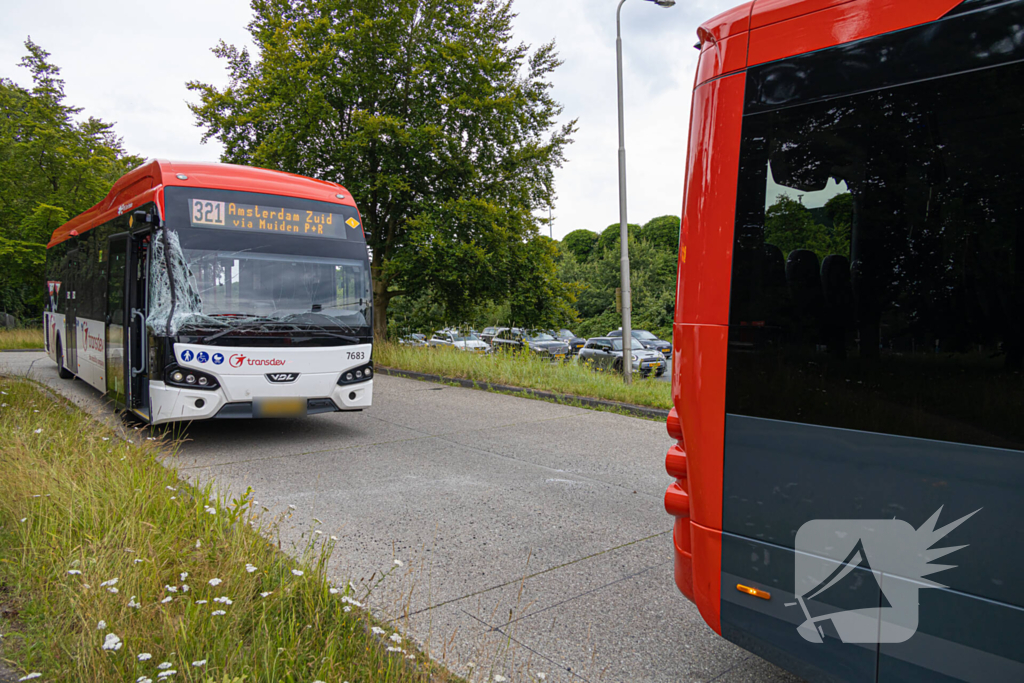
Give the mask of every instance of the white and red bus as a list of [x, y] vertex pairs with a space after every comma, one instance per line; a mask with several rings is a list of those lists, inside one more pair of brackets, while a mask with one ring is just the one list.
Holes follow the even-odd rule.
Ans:
[[152, 424], [195, 419], [291, 416], [366, 409], [372, 402], [372, 283], [362, 221], [351, 194], [340, 185], [276, 171], [222, 164], [178, 163], [153, 160], [120, 178], [103, 201], [56, 230], [48, 245], [45, 313], [46, 348], [63, 378], [78, 377], [109, 397], [116, 407]]
[[698, 30], [701, 51], [693, 98], [679, 259], [670, 435], [676, 440], [665, 461], [672, 481], [664, 501], [674, 523], [675, 581], [717, 633], [810, 681], [1024, 681], [1024, 583], [1013, 578], [1024, 563], [1024, 216], [1024, 0], [753, 0], [708, 21]]

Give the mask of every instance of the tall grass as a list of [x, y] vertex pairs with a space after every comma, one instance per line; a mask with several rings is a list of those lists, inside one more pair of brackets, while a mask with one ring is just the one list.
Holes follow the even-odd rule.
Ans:
[[374, 346], [374, 360], [377, 365], [459, 379], [494, 383], [666, 409], [672, 408], [670, 383], [635, 377], [632, 385], [626, 385], [618, 374], [593, 370], [587, 366], [573, 362], [555, 364], [530, 354], [478, 354], [447, 348], [414, 347], [385, 342]]
[[18, 629], [4, 633], [5, 655], [28, 672], [42, 672], [44, 680], [85, 681], [247, 681], [318, 681], [417, 682], [459, 680], [402, 641], [387, 638], [346, 589], [332, 588], [324, 577], [334, 540], [313, 530], [298, 562], [275, 549], [262, 534], [274, 534], [274, 525], [255, 512], [250, 494], [228, 502], [216, 496], [211, 484], [194, 490], [156, 460], [170, 447], [138, 431], [121, 433], [99, 424], [73, 406], [51, 398], [30, 382], [0, 378], [0, 436], [0, 597], [7, 612], [17, 611]]
[[40, 328], [22, 328], [20, 329], [0, 329], [0, 350], [17, 349], [40, 349], [44, 347], [44, 341], [43, 330]]

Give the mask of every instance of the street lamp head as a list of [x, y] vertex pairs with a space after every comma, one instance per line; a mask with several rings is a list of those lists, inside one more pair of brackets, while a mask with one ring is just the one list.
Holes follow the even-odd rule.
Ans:
[[665, 8], [670, 8], [676, 4], [676, 0], [650, 0], [659, 6]]

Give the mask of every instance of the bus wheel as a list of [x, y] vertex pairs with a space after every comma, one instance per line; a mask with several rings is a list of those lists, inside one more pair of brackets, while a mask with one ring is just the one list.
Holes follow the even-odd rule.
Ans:
[[64, 367], [63, 358], [62, 339], [58, 336], [56, 346], [56, 352], [58, 368], [58, 374], [61, 379], [72, 379], [75, 375]]

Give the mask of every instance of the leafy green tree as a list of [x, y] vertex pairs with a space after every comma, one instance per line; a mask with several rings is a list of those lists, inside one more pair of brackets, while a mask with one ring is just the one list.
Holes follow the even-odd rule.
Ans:
[[[0, 78], [0, 237], [5, 239], [3, 251], [6, 264], [28, 247], [16, 245], [47, 243], [54, 229], [71, 217], [88, 209], [103, 198], [117, 179], [140, 162], [140, 158], [126, 154], [119, 139], [114, 134], [112, 125], [94, 118], [77, 120], [82, 110], [67, 103], [59, 68], [48, 61], [49, 53], [29, 39], [24, 42], [27, 53], [19, 64], [31, 72], [33, 84], [31, 89], [21, 87], [7, 78]], [[15, 275], [5, 266], [3, 286], [0, 293], [2, 309], [20, 317], [34, 317], [39, 315], [42, 299], [26, 292], [42, 289], [44, 258], [35, 258]]]
[[[850, 256], [850, 227], [852, 220], [852, 197], [849, 201], [841, 198], [850, 196], [849, 194], [836, 196], [826, 204], [827, 215], [833, 220], [833, 227], [829, 228], [816, 222], [813, 217], [811, 211], [804, 206], [801, 199], [795, 199], [780, 194], [775, 202], [766, 210], [765, 221], [765, 241], [780, 248], [785, 256], [797, 249], [807, 249], [816, 253], [820, 262], [826, 255], [835, 254]], [[848, 206], [848, 213], [844, 205]]]
[[274, 168], [345, 184], [361, 208], [374, 278], [375, 334], [384, 336], [391, 299], [426, 288], [440, 296], [452, 316], [477, 298], [507, 298], [521, 288], [507, 273], [550, 284], [555, 273], [528, 270], [553, 267], [546, 257], [530, 264], [519, 259], [536, 246], [537, 220], [532, 216], [553, 202], [553, 170], [560, 165], [576, 124], [555, 125], [562, 108], [550, 94], [549, 76], [561, 63], [551, 42], [531, 52], [526, 45], [512, 43], [512, 0], [253, 0], [254, 20], [248, 25], [259, 56], [222, 43], [213, 52], [226, 61], [231, 83], [224, 89], [192, 81], [189, 86], [200, 98], [191, 108], [207, 139], [217, 138], [225, 145], [224, 161]]
[[563, 238], [562, 243], [563, 247], [574, 255], [578, 261], [583, 261], [587, 260], [593, 251], [597, 243], [599, 237], [597, 233], [584, 229], [579, 229], [569, 233]]
[[656, 247], [678, 253], [681, 219], [675, 216], [667, 215], [652, 219], [637, 231], [637, 237], [646, 240]]
[[[600, 233], [597, 246], [597, 252], [602, 252], [614, 249], [617, 253], [619, 251], [621, 227], [618, 222], [609, 226]], [[627, 224], [627, 235], [632, 238], [641, 226], [634, 224]]]

